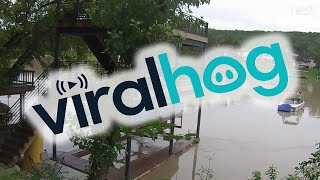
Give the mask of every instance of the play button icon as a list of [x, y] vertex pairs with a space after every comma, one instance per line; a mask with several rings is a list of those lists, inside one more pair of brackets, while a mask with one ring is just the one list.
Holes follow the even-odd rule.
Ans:
[[68, 81], [69, 90], [70, 89], [71, 89], [78, 83], [70, 82]]

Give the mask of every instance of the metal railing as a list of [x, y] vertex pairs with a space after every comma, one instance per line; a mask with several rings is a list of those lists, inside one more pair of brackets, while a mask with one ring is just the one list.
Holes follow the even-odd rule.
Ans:
[[22, 70], [20, 73], [13, 82], [13, 85], [17, 85], [21, 84], [26, 85], [33, 85], [34, 83], [34, 77], [35, 71], [26, 70]]
[[91, 1], [75, 0], [73, 1], [63, 0], [59, 2], [58, 1], [57, 10], [57, 14], [58, 18], [63, 18], [72, 19], [83, 20], [90, 19], [90, 18], [87, 12], [87, 9], [93, 7], [94, 3]]
[[180, 13], [179, 18], [175, 22], [175, 27], [173, 28], [186, 32], [204, 37], [208, 37], [208, 22], [207, 22], [202, 19], [196, 17], [189, 14], [184, 13]]
[[[24, 98], [25, 100], [23, 110], [25, 112], [36, 102], [37, 102], [39, 97], [43, 95], [47, 90], [47, 89], [51, 87], [52, 83], [48, 77], [49, 73], [53, 70], [53, 64], [52, 64], [47, 67], [39, 77], [35, 80], [33, 84], [35, 88], [33, 91], [28, 91], [30, 92], [25, 93]], [[7, 124], [15, 124], [19, 123], [21, 119], [24, 119], [21, 116], [20, 108], [21, 104], [20, 103], [21, 99], [19, 98], [11, 107], [9, 111], [11, 115], [11, 120], [8, 121]], [[82, 64], [86, 64], [90, 65], [91, 64], [86, 61], [79, 61], [75, 62], [65, 61], [60, 61], [60, 70], [61, 74], [63, 74], [69, 70], [72, 66]], [[98, 65], [92, 65], [93, 67], [97, 66], [98, 68]], [[99, 68], [99, 72], [100, 74], [100, 70]]]
[[[30, 108], [30, 107], [34, 101], [36, 95], [38, 98], [41, 94], [42, 95], [45, 90], [49, 85], [47, 84], [49, 84], [47, 76], [53, 66], [51, 65], [46, 69], [45, 69], [43, 73], [35, 80], [33, 84], [35, 87], [36, 88], [32, 91], [26, 92], [24, 96], [24, 98], [29, 100], [31, 101], [26, 101], [26, 103], [24, 107], [24, 109]], [[19, 98], [11, 107], [9, 111], [12, 115], [12, 118], [9, 122], [8, 120], [8, 124], [15, 124], [19, 122], [20, 122], [21, 117], [20, 108], [20, 103], [21, 99]]]
[[[87, 12], [88, 9], [94, 6], [94, 3], [91, 1], [79, 0], [71, 1], [63, 0], [58, 4], [57, 9], [57, 14], [58, 18], [74, 19], [79, 20], [86, 20], [90, 19], [90, 18]], [[180, 12], [182, 13], [177, 13], [177, 17], [174, 21], [174, 28], [180, 30], [197, 35], [205, 37], [208, 37], [208, 22], [207, 22], [200, 18], [198, 18], [189, 14]]]
[[[24, 85], [28, 85], [32, 86], [34, 82], [35, 72], [36, 71], [27, 70], [23, 70], [21, 71], [20, 71], [19, 75], [16, 76], [14, 80], [13, 78], [12, 84], [9, 86], [12, 87]], [[0, 69], [3, 72], [8, 72], [9, 69]]]

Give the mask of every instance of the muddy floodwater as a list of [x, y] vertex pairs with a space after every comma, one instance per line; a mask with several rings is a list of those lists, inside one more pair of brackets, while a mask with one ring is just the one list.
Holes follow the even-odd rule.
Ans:
[[[251, 100], [246, 98], [226, 102], [216, 105], [204, 105], [202, 110], [200, 143], [191, 147], [182, 154], [166, 162], [153, 170], [140, 179], [149, 180], [183, 180], [200, 179], [196, 174], [202, 167], [208, 168], [208, 161], [209, 157], [213, 157], [210, 167], [213, 171], [214, 179], [219, 180], [245, 180], [251, 177], [251, 173], [255, 170], [260, 170], [263, 175], [270, 165], [277, 166], [281, 178], [294, 172], [294, 167], [303, 161], [308, 159], [311, 153], [316, 151], [316, 143], [320, 141], [320, 83], [312, 83], [302, 82], [297, 91], [302, 91], [304, 96], [305, 106], [303, 110], [293, 114], [285, 114], [277, 112], [277, 104], [258, 104]], [[196, 126], [198, 106], [186, 106], [183, 115], [182, 129], [175, 129], [175, 134], [184, 134], [190, 132], [195, 132]], [[168, 146], [168, 142], [164, 142], [160, 140], [154, 142], [145, 138], [143, 141], [144, 146], [142, 149], [137, 142], [133, 142], [132, 148], [133, 154], [133, 160], [140, 157], [142, 154], [147, 155], [164, 147]], [[57, 150], [67, 152], [79, 147], [73, 147], [71, 142], [58, 145]], [[51, 142], [45, 142], [44, 148], [50, 153], [52, 148]], [[116, 168], [125, 165], [123, 164], [116, 164]], [[180, 120], [176, 119], [177, 125], [180, 125]], [[81, 158], [87, 159], [90, 155]]]
[[[212, 157], [211, 166], [214, 175], [214, 179], [223, 180], [232, 180], [247, 179], [251, 177], [252, 170], [260, 170], [263, 174], [269, 166], [274, 165], [278, 168], [281, 178], [294, 172], [294, 168], [299, 163], [309, 158], [311, 153], [316, 150], [316, 143], [320, 141], [320, 83], [309, 83], [303, 82], [297, 90], [304, 92], [305, 107], [303, 111], [292, 115], [278, 114], [277, 109], [277, 104], [269, 105], [257, 104], [248, 99], [244, 99], [213, 106], [204, 106], [202, 115], [200, 143], [194, 146], [181, 155], [165, 163], [142, 178], [147, 180], [162, 179], [184, 180], [191, 179], [200, 179], [196, 174], [201, 167], [208, 168], [208, 157]], [[196, 126], [197, 107], [186, 107], [190, 108], [184, 115], [183, 128], [175, 131], [178, 133], [183, 133], [194, 130]]]

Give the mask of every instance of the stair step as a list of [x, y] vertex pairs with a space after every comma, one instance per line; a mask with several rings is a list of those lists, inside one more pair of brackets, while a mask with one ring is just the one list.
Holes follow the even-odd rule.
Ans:
[[[13, 157], [20, 154], [26, 144], [28, 144], [32, 136], [34, 136], [34, 132], [26, 127], [25, 128], [19, 127], [21, 128], [17, 128], [15, 132], [13, 132], [8, 136], [6, 136], [4, 140], [0, 145], [0, 153], [4, 156]], [[14, 161], [10, 162], [13, 163], [13, 162]], [[5, 158], [4, 161], [6, 160]]]
[[13, 129], [15, 127], [12, 125], [2, 125], [4, 126], [0, 126], [0, 131], [9, 130]]
[[15, 152], [16, 152], [18, 151], [19, 153], [22, 148], [23, 150], [24, 144], [9, 143], [7, 143], [2, 145], [1, 144], [1, 148], [4, 152], [4, 149], [9, 149]]
[[13, 137], [8, 137], [5, 142], [7, 144], [5, 145], [13, 144], [11, 145], [16, 145], [17, 147], [21, 148], [25, 145], [24, 144], [28, 143], [29, 139], [24, 139], [26, 138], [22, 139], [18, 139]]
[[29, 139], [30, 137], [34, 136], [34, 132], [33, 131], [31, 132], [18, 131], [13, 133], [9, 136], [18, 137], [25, 137]]
[[18, 156], [11, 157], [7, 157], [0, 152], [0, 163], [4, 163], [3, 164], [8, 166], [9, 167], [13, 167], [19, 160]]
[[10, 159], [13, 159], [15, 155], [16, 156], [20, 153], [14, 153], [10, 151], [2, 151], [1, 153], [0, 151], [0, 156], [4, 156]]
[[20, 153], [18, 148], [16, 148], [12, 146], [7, 146], [5, 145], [0, 148], [0, 152], [3, 152], [10, 151], [17, 154]]
[[12, 159], [8, 159], [4, 157], [0, 157], [0, 163], [5, 164], [3, 165], [7, 165], [12, 161], [14, 160]]
[[[22, 142], [27, 143], [29, 140], [30, 136], [28, 134], [18, 133], [13, 133], [12, 135], [11, 133], [10, 140], [15, 139], [17, 143], [18, 140], [18, 142]], [[8, 136], [7, 140], [9, 138]]]
[[17, 128], [16, 128], [15, 132], [18, 133], [22, 133], [26, 134], [30, 136], [33, 136], [34, 134], [34, 130], [29, 127], [19, 127]]
[[106, 48], [106, 45], [104, 41], [102, 41], [103, 38], [99, 36], [82, 36], [83, 39], [91, 51], [95, 56], [103, 68], [107, 70], [112, 70], [115, 68], [115, 64], [112, 60], [108, 53], [102, 53], [100, 52], [104, 52]]

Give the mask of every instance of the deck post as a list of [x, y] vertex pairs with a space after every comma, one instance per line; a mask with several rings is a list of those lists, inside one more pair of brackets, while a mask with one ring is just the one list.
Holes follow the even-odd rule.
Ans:
[[76, 0], [75, 9], [75, 18], [77, 19], [79, 17], [80, 13], [80, 0]]
[[175, 68], [179, 66], [180, 62], [179, 58], [177, 58], [178, 57], [181, 55], [181, 47], [179, 44], [176, 48], [177, 53], [177, 57], [176, 57], [177, 61], [176, 59], [176, 64], [174, 66]]
[[52, 152], [53, 150], [52, 155], [53, 160], [56, 160], [57, 158], [57, 150], [56, 141], [56, 137], [53, 133], [52, 140]]
[[[56, 31], [55, 38], [54, 61], [54, 65], [53, 69], [57, 71], [58, 69], [59, 71], [60, 61], [60, 43], [61, 35], [59, 31], [57, 29]], [[57, 150], [56, 141], [56, 137], [53, 133], [52, 140], [52, 157], [55, 161], [57, 158]], [[55, 82], [50, 82], [53, 83]]]
[[[199, 141], [200, 135], [201, 119], [202, 107], [202, 99], [199, 99], [198, 113], [197, 128], [196, 135], [196, 137]], [[204, 54], [206, 49], [206, 45], [204, 45], [203, 50], [203, 54]], [[202, 64], [200, 65], [202, 65], [201, 69], [205, 68], [204, 67], [203, 61], [205, 60], [202, 60]]]
[[197, 165], [198, 153], [198, 146], [195, 147], [193, 162], [192, 176], [192, 180], [195, 180], [197, 168], [196, 169]]
[[61, 0], [57, 0], [56, 9], [56, 17], [60, 18], [58, 17], [62, 14], [60, 12], [61, 10]]
[[25, 105], [25, 94], [20, 94], [20, 122], [23, 121], [24, 117]]
[[54, 54], [54, 69], [57, 70], [59, 69], [60, 63], [60, 43], [61, 35], [59, 31], [58, 30], [57, 28], [55, 35], [55, 39]]
[[[170, 121], [171, 125], [170, 130], [170, 135], [174, 135], [175, 123], [175, 112], [174, 110], [171, 116], [171, 123]], [[169, 155], [172, 155], [173, 153], [173, 146], [174, 140], [172, 140], [174, 139], [170, 140], [169, 151]]]
[[127, 138], [126, 156], [126, 160], [125, 164], [126, 162], [125, 169], [125, 180], [129, 180], [130, 176], [130, 171], [131, 155], [131, 138], [129, 135]]
[[200, 135], [200, 131], [201, 121], [202, 105], [202, 101], [200, 98], [199, 102], [198, 113], [197, 128], [196, 134], [196, 138], [199, 139]]

